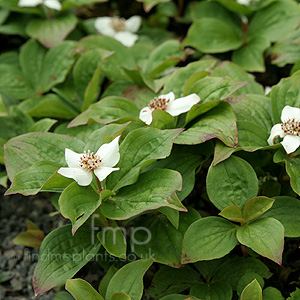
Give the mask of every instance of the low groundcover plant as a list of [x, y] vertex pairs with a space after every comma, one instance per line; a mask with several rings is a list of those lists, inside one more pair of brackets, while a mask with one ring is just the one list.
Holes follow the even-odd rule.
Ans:
[[13, 41], [0, 54], [0, 184], [6, 189], [5, 195], [22, 194], [26, 203], [42, 192], [46, 201], [51, 201], [54, 214], [67, 224], [50, 230], [37, 227], [32, 220], [27, 222], [27, 231], [19, 234], [14, 240], [16, 244], [39, 248], [39, 258], [31, 279], [36, 296], [52, 291], [56, 299], [138, 300], [143, 299], [178, 300], [267, 300], [298, 299], [300, 295], [298, 262], [300, 230], [300, 152], [300, 48], [299, 44], [300, 8], [296, 0], [205, 1], [125, 1], [61, 0], [21, 1], [0, 1], [0, 32], [4, 41]]

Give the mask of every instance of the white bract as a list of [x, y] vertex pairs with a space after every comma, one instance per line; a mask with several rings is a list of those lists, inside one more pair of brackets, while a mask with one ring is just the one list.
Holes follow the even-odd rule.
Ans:
[[285, 106], [282, 111], [281, 117], [282, 123], [274, 125], [271, 130], [270, 136], [268, 140], [269, 145], [274, 145], [274, 138], [279, 137], [283, 138], [281, 143], [288, 155], [293, 152], [300, 146], [300, 109], [293, 107], [289, 106]]
[[153, 99], [148, 106], [143, 108], [140, 112], [139, 118], [143, 121], [148, 125], [152, 122], [152, 112], [155, 110], [163, 110], [167, 112], [173, 116], [177, 116], [181, 114], [190, 110], [192, 106], [200, 101], [200, 97], [195, 94], [188, 95], [188, 96], [176, 99], [174, 94], [175, 93], [171, 92], [165, 95], [161, 95]]
[[61, 3], [57, 0], [19, 0], [18, 5], [20, 7], [34, 7], [38, 5], [43, 4], [49, 8], [57, 10], [61, 10]]
[[265, 89], [265, 95], [267, 95], [271, 92], [272, 88], [268, 86], [266, 86]]
[[137, 32], [141, 25], [141, 16], [133, 16], [127, 20], [114, 16], [116, 17], [100, 17], [96, 18], [95, 23], [95, 27], [98, 32], [105, 35], [112, 37], [120, 42], [127, 47], [131, 47], [135, 43], [139, 36], [133, 33]]
[[56, 172], [66, 177], [74, 179], [79, 185], [84, 186], [89, 185], [92, 181], [93, 176], [92, 173], [93, 172], [101, 182], [111, 173], [114, 171], [119, 170], [119, 168], [113, 168], [118, 162], [120, 158], [118, 141], [121, 136], [117, 136], [112, 142], [102, 145], [95, 154], [89, 150], [90, 151], [79, 154], [67, 148], [65, 150], [65, 157], [68, 168], [62, 167]]
[[252, 0], [237, 0], [237, 4], [238, 3], [242, 5], [249, 6], [249, 5], [251, 1]]

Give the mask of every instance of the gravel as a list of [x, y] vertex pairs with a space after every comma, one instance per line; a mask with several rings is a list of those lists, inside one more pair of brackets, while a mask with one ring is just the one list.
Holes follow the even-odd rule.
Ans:
[[1, 218], [0, 233], [1, 246], [0, 247], [0, 300], [29, 300], [33, 299], [40, 300], [49, 300], [54, 298], [56, 292], [52, 290], [45, 294], [35, 297], [32, 286], [32, 275], [38, 259], [38, 249], [16, 245], [11, 241], [20, 233], [26, 231], [27, 223], [28, 218], [47, 234], [53, 229], [63, 225], [66, 221], [59, 216], [50, 217], [49, 213], [55, 211], [48, 197], [41, 195], [33, 197], [26, 197], [19, 195], [3, 196], [5, 189], [0, 190], [1, 206], [0, 214]]

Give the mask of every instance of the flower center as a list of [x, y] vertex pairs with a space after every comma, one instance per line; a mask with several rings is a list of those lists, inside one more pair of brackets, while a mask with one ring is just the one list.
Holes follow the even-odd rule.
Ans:
[[79, 166], [81, 168], [88, 171], [92, 171], [96, 169], [100, 166], [101, 162], [101, 160], [98, 154], [93, 154], [89, 149], [87, 153], [85, 150], [84, 154], [80, 157]]
[[116, 32], [125, 31], [126, 29], [125, 19], [124, 18], [114, 17], [113, 17], [110, 23], [110, 25]]
[[160, 97], [156, 97], [150, 102], [149, 107], [153, 110], [166, 110], [167, 108], [167, 106], [170, 101], [169, 99]]
[[290, 135], [299, 135], [300, 133], [300, 121], [296, 121], [294, 118], [292, 118], [282, 124], [281, 123], [281, 127], [285, 134]]

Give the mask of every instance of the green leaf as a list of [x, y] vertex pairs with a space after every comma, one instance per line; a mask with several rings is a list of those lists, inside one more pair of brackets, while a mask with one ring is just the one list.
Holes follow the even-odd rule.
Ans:
[[139, 111], [135, 104], [131, 101], [125, 98], [117, 97], [113, 96], [109, 96], [100, 100], [100, 101], [94, 104], [90, 105], [90, 107], [70, 122], [69, 127], [73, 127], [75, 126], [87, 124], [93, 121], [104, 124], [106, 124], [124, 117], [138, 117]]
[[126, 293], [130, 296], [132, 300], [139, 300], [142, 298], [143, 290], [143, 277], [145, 273], [150, 267], [152, 264], [152, 259], [147, 259], [145, 260], [138, 260], [127, 264], [120, 269], [116, 273], [112, 278], [108, 286], [107, 291], [105, 296], [105, 300], [110, 300], [113, 294], [117, 292], [122, 292]]
[[38, 121], [30, 127], [29, 131], [32, 132], [48, 132], [53, 125], [58, 121], [56, 120], [51, 119], [47, 118], [45, 118], [43, 119]]
[[214, 53], [219, 53], [228, 51], [233, 50], [239, 48], [242, 44], [241, 36], [232, 25], [216, 18], [202, 18], [194, 22], [189, 29], [186, 37], [182, 43], [186, 46], [191, 46], [203, 52]]
[[146, 13], [147, 13], [155, 6], [160, 3], [163, 3], [170, 2], [170, 0], [138, 0], [136, 1], [141, 2], [143, 3], [143, 7]]
[[287, 196], [274, 196], [275, 201], [273, 205], [262, 217], [269, 217], [277, 219], [284, 227], [284, 233], [286, 237], [300, 237], [300, 202], [298, 199]]
[[263, 53], [270, 45], [269, 40], [263, 36], [258, 35], [252, 39], [245, 45], [241, 48], [234, 51], [233, 53], [232, 60], [246, 70], [252, 72], [265, 72], [265, 66]]
[[60, 44], [75, 27], [77, 23], [77, 19], [75, 15], [71, 13], [63, 13], [51, 19], [42, 20], [40, 19], [35, 19], [29, 22], [26, 28], [26, 34], [35, 39], [36, 39], [47, 48], [51, 48], [55, 46]]
[[181, 189], [182, 180], [181, 179], [181, 175], [176, 171], [165, 169], [156, 169], [154, 170], [150, 170], [140, 175], [138, 181], [131, 185], [121, 188], [117, 194], [104, 202], [101, 206], [101, 211], [106, 218], [121, 220], [126, 219], [148, 210], [152, 210], [161, 207], [170, 207], [176, 210], [186, 211], [186, 208], [181, 204], [174, 191]]
[[288, 300], [297, 300], [299, 298], [300, 294], [300, 289], [296, 288], [296, 290], [289, 295], [292, 296], [286, 299]]
[[257, 217], [263, 214], [272, 207], [273, 204], [275, 200], [267, 197], [261, 196], [250, 199], [245, 205], [243, 211], [243, 216], [246, 220], [246, 222], [248, 222]]
[[8, 95], [19, 100], [27, 98], [35, 95], [34, 91], [30, 86], [25, 77], [18, 67], [12, 65], [4, 64], [0, 64], [0, 92]]
[[262, 300], [262, 289], [260, 285], [256, 279], [253, 280], [253, 281], [246, 286], [241, 295], [240, 299], [243, 300], [254, 300], [252, 299]]
[[0, 94], [0, 117], [3, 117], [8, 116], [8, 113], [6, 108], [3, 102], [2, 96]]
[[64, 0], [62, 4], [62, 10], [66, 10], [74, 7], [78, 7], [95, 3], [107, 2], [107, 0]]
[[237, 242], [236, 234], [237, 226], [224, 219], [217, 217], [206, 217], [195, 222], [189, 227], [184, 236], [182, 254], [182, 264], [194, 262], [202, 260], [209, 260], [219, 258], [224, 256], [227, 254], [236, 246]]
[[103, 64], [107, 58], [111, 55], [112, 55], [112, 51], [102, 58], [101, 65], [97, 67], [91, 79], [88, 84], [84, 94], [84, 98], [83, 103], [81, 109], [81, 111], [85, 111], [88, 107], [98, 99], [100, 93], [101, 83], [102, 83], [104, 79], [103, 70]]
[[240, 28], [238, 28], [240, 24], [236, 21], [233, 14], [222, 5], [219, 4], [215, 2], [194, 2], [196, 3], [192, 3], [190, 9], [191, 18], [194, 22], [195, 21], [202, 18], [216, 18], [235, 27], [237, 31], [240, 31]]
[[[3, 188], [7, 188], [7, 183], [8, 179], [7, 174], [4, 170], [4, 172], [0, 172], [0, 186], [5, 187]], [[1, 159], [1, 155], [0, 157]]]
[[167, 266], [162, 266], [155, 274], [151, 284], [148, 291], [147, 290], [147, 295], [155, 299], [159, 298], [176, 293], [182, 292], [193, 285], [199, 282], [199, 274], [192, 268], [188, 266], [185, 266], [179, 269], [175, 269]]
[[165, 158], [170, 154], [174, 138], [181, 132], [181, 129], [167, 130], [161, 130], [149, 127], [134, 130], [128, 133], [128, 134], [120, 146], [120, 160], [117, 166], [120, 167], [120, 170], [111, 174], [106, 182], [108, 188], [112, 190], [117, 190], [124, 186], [129, 185], [137, 181], [139, 171], [143, 164], [153, 160]]
[[161, 298], [161, 300], [201, 300], [201, 299], [191, 296], [176, 294], [172, 294], [170, 295], [169, 295], [165, 297]]
[[98, 49], [88, 51], [84, 52], [77, 61], [73, 69], [73, 74], [74, 84], [77, 92], [83, 101], [85, 93], [87, 87], [89, 83], [92, 79], [94, 74], [97, 69], [101, 64], [103, 56], [108, 53], [106, 50]]
[[233, 63], [229, 61], [223, 61], [213, 70], [212, 75], [213, 76], [223, 77], [228, 76], [235, 81], [241, 82], [242, 81], [248, 81], [250, 82], [233, 93], [236, 95], [255, 94], [259, 94], [264, 95], [264, 90], [262, 86], [258, 83], [256, 82], [254, 77], [253, 75], [248, 73], [242, 68], [236, 64]]
[[[4, 144], [6, 143], [6, 139], [5, 141], [4, 139], [0, 137], [0, 164], [3, 164], [4, 166]], [[7, 177], [6, 171], [4, 177], [6, 176]]]
[[267, 287], [267, 288], [263, 290], [263, 299], [266, 300], [284, 300], [283, 296], [282, 296], [280, 291], [273, 287]]
[[282, 148], [275, 153], [274, 157], [274, 161], [275, 163], [284, 162], [286, 170], [290, 178], [290, 183], [293, 190], [298, 194], [300, 194], [300, 183], [298, 179], [299, 177], [299, 170], [300, 160], [297, 156], [293, 158], [293, 155], [287, 155], [284, 149]]
[[162, 110], [154, 110], [152, 113], [152, 117], [153, 119], [150, 125], [152, 127], [160, 129], [171, 129], [175, 127], [174, 125], [175, 121], [174, 117], [172, 116], [168, 113]]
[[[25, 196], [32, 195], [36, 194], [43, 189], [43, 187], [48, 180], [54, 175], [61, 166], [55, 162], [47, 161], [39, 161], [28, 168], [17, 173], [14, 179], [10, 188], [6, 191], [6, 195], [14, 194], [19, 193]], [[69, 179], [65, 182], [69, 183]]]
[[195, 73], [203, 71], [209, 71], [216, 64], [217, 60], [213, 59], [210, 59], [206, 60], [201, 60], [196, 62], [192, 62], [187, 65], [187, 66], [179, 68], [174, 72], [171, 75], [167, 80], [164, 86], [162, 94], [170, 93], [168, 92], [172, 91], [174, 92], [176, 98], [178, 98], [184, 95], [184, 88], [189, 78], [191, 78]]
[[122, 231], [118, 226], [116, 222], [112, 220], [109, 221], [109, 226], [105, 227], [103, 227], [101, 232], [98, 232], [97, 236], [101, 243], [108, 253], [114, 256], [122, 258], [126, 258], [126, 251], [127, 245], [126, 240]]
[[178, 230], [184, 235], [190, 225], [201, 218], [201, 216], [198, 211], [192, 208], [193, 207], [188, 207], [188, 211], [186, 212], [180, 212], [180, 217], [179, 226]]
[[218, 268], [214, 270], [213, 277], [214, 281], [226, 281], [231, 285], [234, 290], [237, 290], [238, 283], [243, 276], [248, 274], [253, 273], [257, 274], [264, 278], [269, 278], [272, 274], [268, 269], [266, 265], [258, 259], [251, 257], [239, 257], [235, 256], [226, 260], [226, 261], [221, 264]]
[[282, 255], [284, 243], [284, 228], [282, 224], [277, 220], [273, 218], [261, 218], [263, 219], [258, 219], [238, 228], [237, 233], [237, 238], [240, 243], [250, 248], [259, 254], [270, 259], [274, 261], [280, 265], [282, 261]]
[[[54, 133], [61, 134], [63, 134], [79, 138], [80, 139], [85, 142], [88, 142], [89, 138], [89, 137], [93, 132], [99, 130], [97, 129], [101, 128], [105, 126], [97, 123], [96, 123], [89, 125], [80, 126], [76, 127], [70, 128], [67, 127], [68, 123], [67, 122], [63, 122], [54, 129]], [[93, 148], [89, 148], [93, 150], [95, 149]]]
[[55, 300], [74, 300], [74, 299], [69, 293], [65, 291], [61, 291], [61, 292], [56, 293], [54, 298], [52, 299]]
[[[125, 96], [129, 99], [133, 99], [132, 100], [136, 105], [137, 106], [139, 111], [146, 106], [148, 106], [151, 101], [158, 95], [148, 88], [144, 87], [133, 86], [132, 84], [128, 85], [127, 83], [126, 87], [124, 84], [123, 86], [116, 83], [114, 89], [109, 92], [114, 94], [118, 93], [121, 95]], [[105, 95], [109, 88], [104, 92]], [[113, 83], [110, 87], [115, 85]]]
[[258, 192], [258, 181], [255, 172], [249, 163], [239, 157], [231, 156], [231, 157], [215, 166], [210, 166], [207, 176], [207, 192], [211, 201], [218, 209], [222, 210], [231, 205], [237, 205], [241, 210], [248, 200], [256, 196]]
[[82, 279], [78, 278], [76, 279], [67, 279], [66, 282], [66, 290], [69, 291], [76, 300], [87, 300], [85, 299], [94, 300], [104, 300], [100, 294], [86, 281]]
[[232, 154], [236, 149], [234, 148], [229, 147], [225, 145], [220, 141], [218, 140], [215, 144], [214, 158], [212, 164], [214, 166], [230, 157]]
[[30, 133], [13, 138], [6, 143], [4, 148], [7, 172], [11, 182], [17, 173], [28, 168], [39, 161], [50, 161], [55, 162], [60, 165], [65, 165], [65, 158], [64, 156], [65, 148], [69, 148], [80, 154], [85, 144], [81, 141], [73, 137], [51, 133]]
[[237, 119], [237, 123], [238, 135], [239, 138], [238, 143], [238, 147], [240, 147], [247, 151], [254, 151], [261, 148], [268, 146], [267, 140], [269, 136], [272, 126], [272, 118], [270, 114], [271, 108], [271, 102], [269, 97], [258, 95], [252, 95], [246, 95], [234, 97], [227, 101], [232, 107]]
[[3, 9], [1, 9], [0, 12], [0, 25], [2, 25], [7, 19], [10, 13], [9, 10]]
[[66, 41], [61, 43], [47, 51], [43, 61], [41, 74], [40, 74], [38, 90], [40, 94], [48, 91], [56, 85], [60, 83], [65, 82], [64, 81], [72, 66], [75, 60], [76, 54], [74, 47], [75, 43], [72, 41]]
[[182, 267], [180, 263], [181, 255], [182, 241], [183, 235], [173, 226], [172, 226], [166, 217], [162, 215], [158, 215], [153, 217], [147, 218], [135, 224], [133, 230], [134, 234], [132, 234], [131, 241], [131, 247], [134, 252], [141, 258], [150, 257], [155, 261], [164, 264], [177, 268]]
[[86, 263], [94, 257], [100, 248], [100, 243], [96, 241], [94, 244], [91, 244], [91, 233], [89, 227], [81, 227], [73, 237], [71, 233], [71, 225], [67, 225], [56, 229], [46, 236], [41, 245], [39, 260], [33, 274], [33, 285], [36, 296], [46, 292], [56, 286], [65, 284], [66, 279], [72, 278]]
[[40, 79], [40, 74], [46, 50], [42, 45], [35, 40], [31, 39], [24, 44], [21, 49], [19, 58], [22, 71], [24, 75], [30, 84], [35, 91]]
[[237, 82], [227, 77], [223, 78], [217, 77], [206, 77], [201, 79], [194, 84], [189, 91], [191, 93], [196, 93], [201, 99], [201, 104], [207, 102], [215, 100], [224, 100], [230, 96], [236, 91], [246, 85], [249, 82]]
[[19, 67], [19, 53], [16, 51], [7, 51], [9, 52], [5, 52], [0, 55], [0, 64], [5, 64], [17, 67]]
[[44, 232], [38, 229], [35, 225], [35, 224], [28, 220], [27, 221], [27, 231], [19, 234], [13, 239], [13, 243], [16, 245], [22, 245], [30, 247], [39, 248], [45, 236]]
[[141, 87], [148, 87], [152, 90], [155, 90], [155, 84], [153, 79], [143, 73], [142, 72], [139, 66], [136, 66], [133, 70], [131, 67], [131, 69], [123, 67], [122, 68], [127, 76], [130, 80], [131, 81]]
[[116, 40], [114, 38], [102, 35], [91, 35], [84, 38], [78, 42], [77, 47], [78, 50], [82, 49], [89, 50], [98, 49], [102, 49], [115, 52], [109, 57], [104, 61], [103, 68], [104, 73], [110, 80], [115, 81], [128, 81], [128, 76], [124, 72], [124, 70], [120, 67], [124, 67], [130, 69], [135, 69], [136, 63], [133, 57], [130, 53], [130, 49], [126, 47], [122, 44]]
[[283, 38], [273, 45], [270, 51], [270, 55], [272, 59], [272, 64], [275, 64], [280, 67], [284, 67], [287, 64], [294, 64], [300, 61], [300, 44], [298, 40], [300, 35], [300, 29], [296, 29], [298, 30], [294, 30], [288, 34]]
[[11, 106], [8, 110], [8, 116], [6, 117], [0, 117], [0, 129], [1, 127], [0, 135], [0, 139], [3, 139], [4, 144], [6, 142], [5, 141], [15, 136], [20, 135], [29, 131], [31, 127], [34, 123], [33, 119], [27, 114], [17, 107], [15, 106]]
[[27, 24], [28, 20], [28, 18], [26, 18], [26, 16], [18, 14], [11, 14], [7, 21], [3, 24], [0, 26], [0, 33], [6, 35], [18, 35], [24, 39], [27, 39], [27, 36], [25, 32], [25, 28]]
[[155, 78], [159, 74], [163, 72], [167, 67], [171, 67], [181, 60], [184, 55], [184, 51], [182, 51], [182, 47], [178, 40], [167, 40], [155, 48], [150, 54], [148, 58], [143, 66], [142, 71], [150, 77]]
[[200, 166], [205, 161], [203, 156], [207, 153], [203, 153], [208, 147], [196, 146], [192, 147], [188, 146], [174, 145], [171, 152], [170, 156], [162, 160], [157, 161], [152, 163], [144, 169], [148, 169], [163, 168], [170, 169], [178, 171], [182, 177], [182, 190], [177, 192], [178, 197], [181, 201], [185, 199], [192, 191], [194, 187], [195, 183], [195, 174], [196, 168]]
[[195, 83], [208, 76], [209, 74], [210, 76], [210, 72], [206, 71], [202, 71], [198, 72], [189, 77], [187, 81], [185, 82], [182, 93], [183, 93], [183, 96], [186, 96], [190, 94], [192, 92], [190, 92]]
[[40, 118], [45, 118], [50, 117], [48, 118], [68, 119], [72, 119], [77, 116], [77, 111], [72, 107], [65, 101], [60, 97], [55, 94], [50, 93], [45, 95], [27, 99], [21, 102], [19, 106], [20, 109], [28, 114], [33, 117]]
[[77, 93], [75, 87], [73, 77], [74, 76], [70, 75], [66, 77], [65, 81], [62, 83], [52, 88], [53, 92], [54, 92], [64, 100], [69, 106], [73, 107], [76, 111], [77, 115], [80, 112], [80, 108], [82, 104], [82, 102]]
[[299, 23], [300, 13], [298, 5], [295, 1], [285, 0], [280, 0], [274, 2], [268, 6], [258, 11], [252, 18], [248, 28], [247, 35], [248, 40], [259, 35], [264, 37], [270, 41], [275, 41], [283, 37], [288, 33], [292, 31]]
[[237, 294], [240, 296], [246, 286], [254, 280], [257, 280], [259, 284], [261, 287], [262, 289], [264, 286], [264, 280], [260, 275], [256, 273], [250, 273], [252, 272], [245, 274], [240, 278], [237, 288]]
[[86, 143], [84, 150], [86, 151], [90, 150], [95, 152], [99, 149], [102, 144], [108, 143], [118, 136], [122, 135], [122, 134], [127, 127], [128, 126], [130, 126], [130, 123], [127, 123], [123, 124], [110, 124], [98, 129], [94, 130], [88, 135]]
[[187, 112], [186, 119], [186, 124], [187, 124], [198, 117], [199, 116], [209, 111], [217, 106], [221, 103], [221, 100], [214, 100], [216, 101], [212, 101], [205, 103], [200, 104], [196, 104]]
[[116, 293], [112, 295], [111, 300], [131, 300], [131, 296], [130, 298], [126, 293], [120, 292], [118, 293]]
[[199, 299], [221, 300], [231, 300], [233, 295], [232, 289], [230, 285], [228, 283], [224, 282], [215, 282], [207, 284], [203, 283], [195, 285], [191, 288], [190, 293], [190, 294], [194, 296], [199, 297]]
[[100, 195], [93, 190], [91, 186], [84, 187], [77, 184], [77, 182], [73, 182], [64, 190], [60, 196], [59, 201], [59, 205], [62, 216], [71, 220], [72, 224], [72, 234], [74, 235], [80, 226], [82, 226], [95, 210], [99, 207], [101, 203], [101, 199]]
[[244, 223], [245, 222], [245, 218], [243, 218], [243, 215], [241, 210], [238, 206], [234, 205], [230, 205], [222, 210], [219, 214], [221, 216], [231, 221]]
[[183, 132], [176, 138], [175, 143], [188, 145], [199, 144], [214, 138], [218, 138], [228, 146], [233, 147], [237, 144], [238, 141], [236, 123], [236, 118], [230, 105], [224, 102], [222, 102], [216, 107], [207, 112], [200, 117], [193, 125]]
[[102, 279], [101, 279], [98, 290], [99, 290], [100, 294], [104, 297], [106, 293], [108, 285], [111, 279], [118, 270], [114, 265], [111, 265]]
[[299, 89], [300, 81], [300, 75], [296, 75], [291, 77], [281, 79], [278, 85], [272, 87], [271, 95], [272, 109], [273, 118], [275, 124], [281, 123], [281, 113], [284, 107], [287, 105], [294, 107], [300, 107], [300, 93]]

